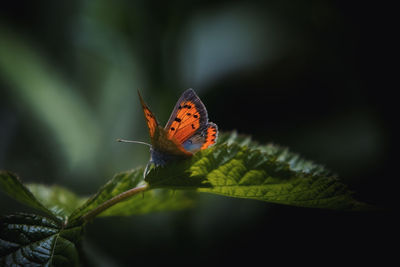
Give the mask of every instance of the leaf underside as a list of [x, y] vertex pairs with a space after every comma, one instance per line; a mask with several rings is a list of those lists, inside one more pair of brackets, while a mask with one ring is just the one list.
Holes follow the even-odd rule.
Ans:
[[78, 227], [67, 229], [63, 229], [59, 222], [48, 218], [37, 215], [25, 214], [17, 214], [0, 217], [0, 266], [78, 266], [78, 254], [77, 243], [79, 245], [82, 228]]

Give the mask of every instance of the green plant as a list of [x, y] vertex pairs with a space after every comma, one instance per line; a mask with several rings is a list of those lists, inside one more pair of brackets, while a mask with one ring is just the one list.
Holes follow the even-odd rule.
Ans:
[[143, 175], [143, 167], [117, 174], [93, 196], [89, 198], [80, 197], [62, 187], [33, 184], [24, 185], [15, 174], [4, 170], [0, 174], [0, 185], [5, 193], [22, 203], [39, 211], [40, 214], [19, 213], [1, 217], [0, 222], [0, 264], [5, 265], [17, 264], [44, 265], [80, 265], [81, 241], [84, 228], [94, 217], [121, 216], [187, 208], [193, 205], [195, 192], [217, 194], [231, 197], [252, 199], [287, 205], [316, 208], [353, 211], [369, 209], [368, 205], [354, 199], [350, 190], [324, 167], [303, 159], [298, 155], [276, 145], [259, 145], [248, 137], [239, 136], [235, 133], [221, 134], [218, 144], [209, 149], [198, 152], [190, 159], [169, 164], [164, 167], [153, 168], [144, 180]]

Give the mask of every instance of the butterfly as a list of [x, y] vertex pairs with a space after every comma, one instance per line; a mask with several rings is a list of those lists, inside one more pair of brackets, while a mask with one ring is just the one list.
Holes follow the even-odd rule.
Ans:
[[[215, 123], [209, 122], [207, 110], [202, 102], [193, 89], [187, 89], [180, 97], [175, 106], [165, 127], [160, 126], [156, 118], [144, 101], [138, 90], [138, 93], [148, 128], [151, 142], [150, 149], [151, 158], [144, 172], [145, 177], [149, 171], [149, 167], [152, 163], [157, 166], [164, 165], [173, 160], [188, 158], [192, 156], [195, 152], [208, 148], [216, 143], [218, 135], [218, 128]], [[143, 143], [135, 141], [128, 141], [128, 142]], [[127, 141], [123, 140], [119, 139], [119, 141]]]

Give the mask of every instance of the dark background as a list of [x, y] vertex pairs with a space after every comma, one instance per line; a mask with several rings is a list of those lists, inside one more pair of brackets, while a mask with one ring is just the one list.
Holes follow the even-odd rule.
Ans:
[[[178, 97], [186, 88], [193, 87], [207, 106], [210, 118], [223, 131], [237, 130], [263, 143], [271, 142], [282, 145], [331, 169], [354, 191], [359, 200], [382, 207], [384, 212], [350, 213], [289, 207], [248, 200], [232, 199], [209, 195], [201, 195], [197, 206], [191, 210], [118, 218], [98, 219], [88, 227], [85, 242], [88, 262], [96, 266], [128, 266], [136, 264], [209, 264], [270, 262], [347, 263], [358, 264], [362, 261], [383, 264], [393, 256], [394, 248], [389, 244], [397, 238], [393, 213], [396, 203], [396, 136], [394, 130], [397, 104], [393, 93], [395, 75], [394, 68], [394, 18], [391, 7], [380, 4], [350, 4], [344, 1], [120, 1], [24, 1], [2, 2], [0, 10], [0, 168], [16, 172], [23, 181], [62, 185], [80, 194], [92, 194], [115, 173], [145, 164], [149, 155], [146, 148], [115, 143], [115, 137], [147, 141], [148, 137], [136, 93], [138, 88], [161, 123], [166, 121]], [[1, 215], [23, 209], [1, 193], [0, 202]]]

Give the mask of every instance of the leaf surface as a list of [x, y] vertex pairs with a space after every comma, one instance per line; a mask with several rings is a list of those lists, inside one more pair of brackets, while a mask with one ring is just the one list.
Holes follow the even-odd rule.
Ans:
[[255, 199], [274, 203], [305, 207], [345, 210], [362, 210], [369, 206], [354, 199], [351, 192], [344, 183], [343, 183], [322, 166], [303, 159], [297, 154], [290, 152], [286, 149], [272, 144], [261, 146], [254, 142], [249, 138], [233, 134], [222, 134], [219, 143], [212, 148], [198, 152], [191, 159], [152, 170], [146, 178], [152, 188], [165, 188], [188, 189], [197, 187], [199, 191], [233, 197]]

